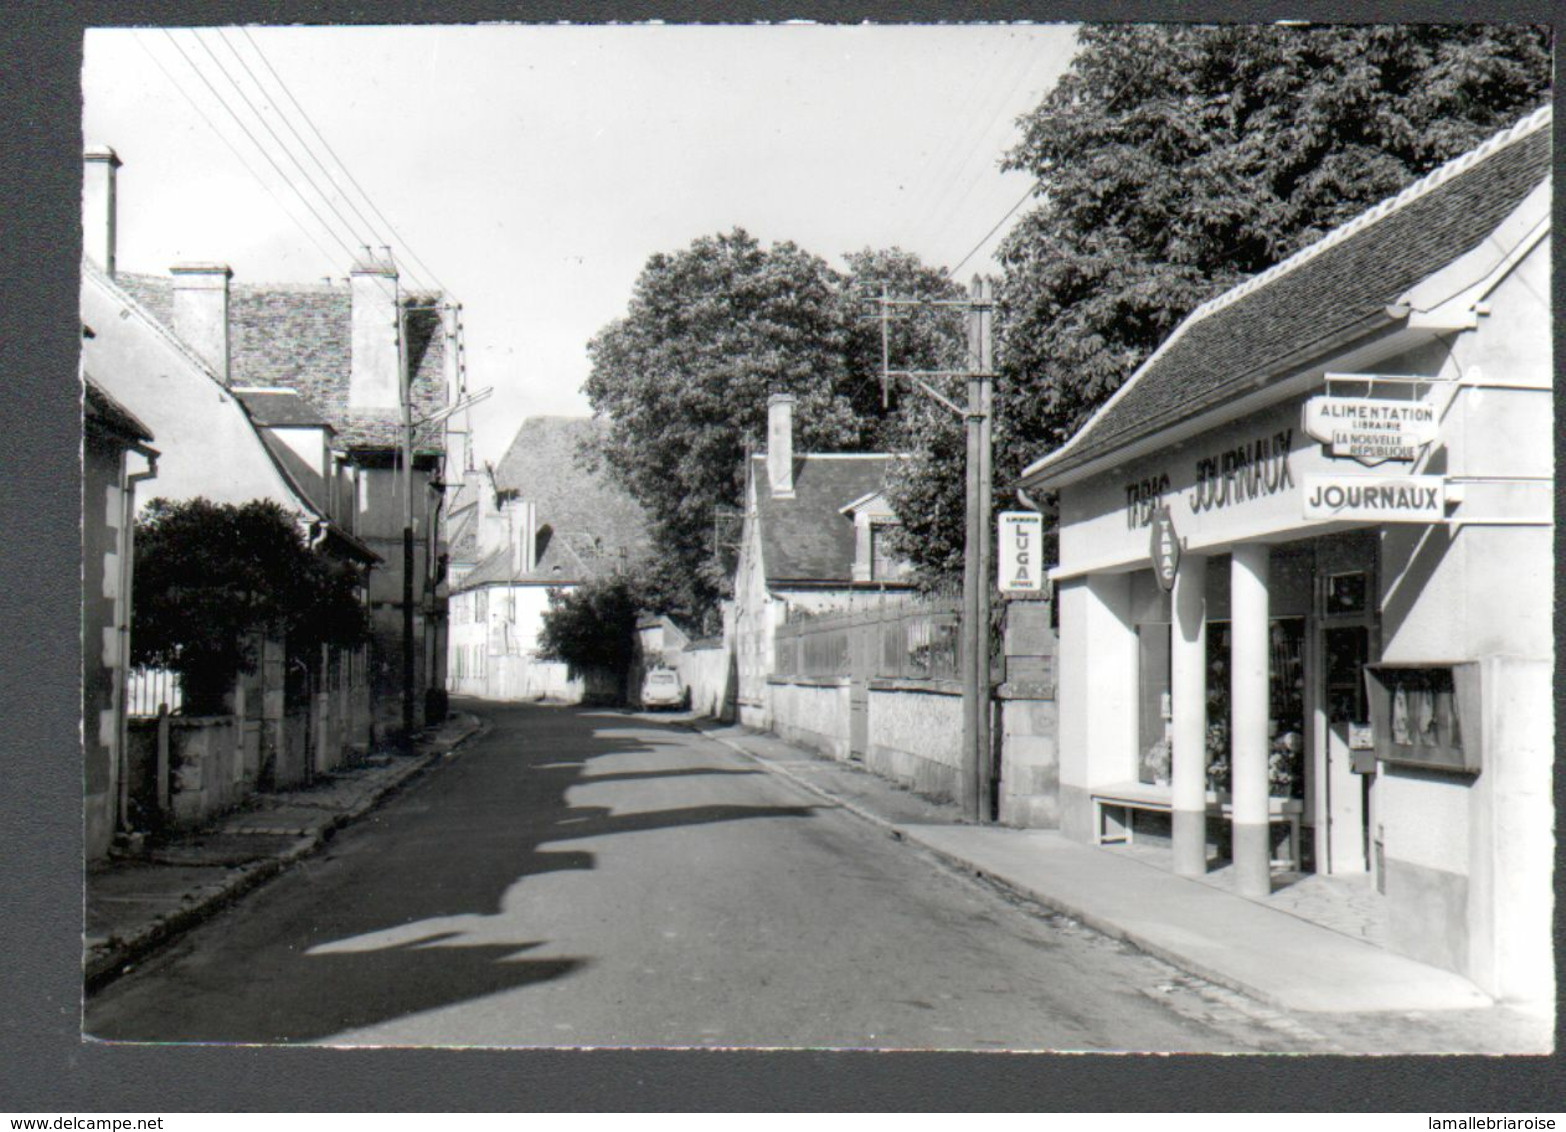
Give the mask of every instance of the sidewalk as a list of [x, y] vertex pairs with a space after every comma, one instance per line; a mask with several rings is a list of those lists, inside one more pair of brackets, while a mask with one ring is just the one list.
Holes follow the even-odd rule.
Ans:
[[257, 794], [244, 809], [222, 816], [206, 828], [186, 833], [134, 857], [118, 857], [92, 866], [86, 873], [85, 980], [89, 993], [105, 984], [163, 943], [197, 925], [237, 898], [319, 849], [339, 828], [353, 822], [417, 774], [484, 729], [483, 721], [467, 713], [454, 713], [442, 726], [421, 733], [417, 752], [410, 756], [380, 753], [298, 789]]
[[1362, 940], [1197, 881], [1182, 878], [1138, 858], [1081, 844], [1052, 831], [964, 824], [954, 806], [925, 800], [862, 769], [794, 747], [774, 736], [702, 718], [689, 721], [696, 730], [960, 868], [986, 878], [1045, 907], [1134, 946], [1203, 979], [1278, 1008], [1322, 1015], [1450, 1015], [1452, 1024], [1505, 1013], [1501, 1029], [1541, 1029], [1515, 1010], [1500, 1006], [1462, 977], [1389, 952]]

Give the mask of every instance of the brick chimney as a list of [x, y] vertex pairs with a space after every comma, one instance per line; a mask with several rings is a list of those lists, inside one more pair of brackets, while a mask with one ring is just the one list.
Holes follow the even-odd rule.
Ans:
[[790, 498], [794, 496], [793, 470], [793, 410], [796, 398], [789, 394], [772, 394], [768, 402], [767, 467], [773, 497]]
[[231, 269], [227, 265], [212, 263], [187, 263], [173, 266], [170, 270], [173, 280], [173, 328], [176, 334], [206, 362], [226, 385], [230, 384], [229, 310]]
[[397, 310], [398, 280], [396, 268], [391, 264], [373, 260], [356, 263], [351, 271], [352, 347], [348, 409], [397, 409], [400, 405], [400, 370], [398, 350]]
[[83, 151], [84, 175], [82, 208], [83, 255], [112, 277], [116, 271], [116, 236], [117, 226], [116, 171], [122, 163], [112, 148], [105, 146], [93, 146]]

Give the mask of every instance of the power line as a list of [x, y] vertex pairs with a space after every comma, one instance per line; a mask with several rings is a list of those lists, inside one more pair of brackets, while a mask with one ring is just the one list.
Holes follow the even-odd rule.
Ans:
[[955, 277], [958, 272], [1032, 196], [1039, 187], [1042, 182], [1035, 181], [1024, 194], [1008, 211], [962, 259], [952, 268], [947, 271], [948, 277]]
[[199, 31], [193, 29], [191, 33], [222, 75], [284, 154], [293, 164], [310, 187], [343, 226], [354, 243], [360, 243], [360, 238], [353, 225], [331, 199], [269, 122], [232, 74], [228, 70]]
[[291, 180], [212, 83], [179, 44], [170, 31], [160, 28], [180, 55], [212, 93], [219, 103], [261, 153], [288, 187], [292, 189], [306, 207], [332, 238], [342, 247], [351, 262], [355, 257], [353, 249], [343, 241], [333, 226], [324, 220], [302, 191]]
[[246, 158], [203, 109], [197, 101], [174, 76], [140, 36], [133, 36], [134, 40], [148, 56], [174, 87], [185, 99], [233, 154], [243, 167], [277, 203], [280, 209], [319, 251], [327, 263], [335, 267], [336, 259], [286, 205], [283, 200], [251, 165]]
[[[276, 99], [272, 97], [258, 76], [229, 37], [220, 29], [217, 36], [242, 68], [260, 94], [270, 99], [272, 110], [322, 174], [328, 184], [351, 210], [376, 244], [383, 243], [374, 225], [337, 181], [310, 144], [299, 132]], [[421, 290], [429, 289], [415, 278]]]
[[240, 30], [250, 43], [257, 56], [298, 111], [305, 122], [370, 208], [413, 262], [418, 265], [441, 292], [451, 295], [447, 287], [400, 234], [343, 162], [278, 73], [247, 28], [241, 26]]

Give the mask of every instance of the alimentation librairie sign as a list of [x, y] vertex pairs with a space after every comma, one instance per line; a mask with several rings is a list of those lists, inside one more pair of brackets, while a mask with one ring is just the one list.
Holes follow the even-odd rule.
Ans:
[[1309, 399], [1304, 406], [1303, 429], [1309, 436], [1329, 446], [1332, 456], [1352, 458], [1367, 466], [1390, 461], [1414, 461], [1420, 449], [1436, 440], [1440, 423], [1435, 407], [1422, 401], [1320, 396]]

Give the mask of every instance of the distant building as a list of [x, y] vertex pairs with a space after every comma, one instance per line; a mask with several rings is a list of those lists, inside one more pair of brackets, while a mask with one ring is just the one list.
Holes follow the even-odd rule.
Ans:
[[907, 565], [887, 551], [887, 534], [897, 521], [882, 493], [893, 455], [854, 453], [794, 453], [793, 396], [775, 393], [769, 400], [768, 451], [752, 457], [746, 470], [745, 513], [729, 623], [737, 682], [739, 720], [751, 726], [771, 727], [766, 680], [773, 670], [774, 629], [792, 615], [846, 611], [871, 605], [911, 590]]
[[524, 421], [503, 459], [492, 469], [468, 473], [451, 501], [451, 624], [447, 682], [451, 692], [501, 700], [554, 699], [575, 702], [590, 694], [611, 692], [592, 674], [570, 672], [564, 664], [537, 656], [538, 639], [550, 590], [570, 588], [635, 566], [647, 546], [644, 520], [639, 506], [601, 470], [590, 469], [581, 448], [597, 435], [599, 426], [589, 418], [535, 417]]

